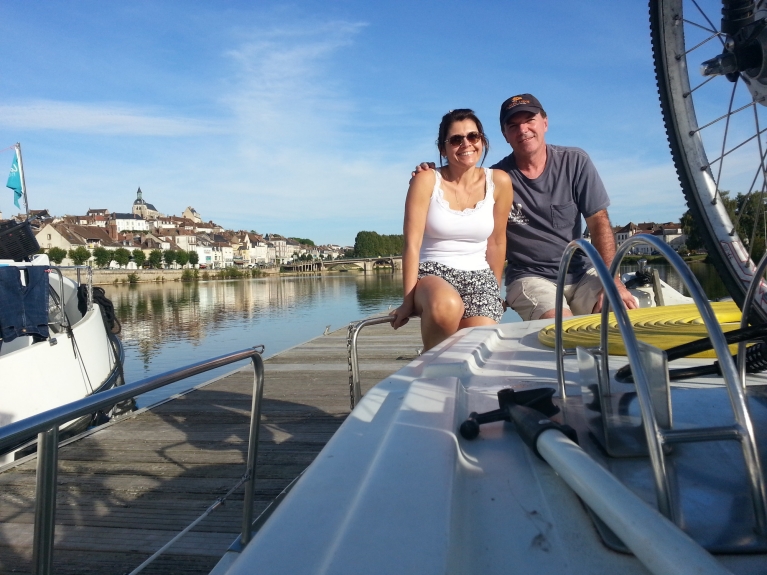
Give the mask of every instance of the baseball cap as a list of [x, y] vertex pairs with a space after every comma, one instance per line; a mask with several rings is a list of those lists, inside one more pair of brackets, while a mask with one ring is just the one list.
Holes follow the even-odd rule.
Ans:
[[532, 114], [543, 112], [543, 108], [537, 98], [531, 94], [525, 93], [508, 98], [501, 106], [500, 115], [500, 123], [502, 129], [508, 119], [514, 114], [521, 112], [531, 112]]

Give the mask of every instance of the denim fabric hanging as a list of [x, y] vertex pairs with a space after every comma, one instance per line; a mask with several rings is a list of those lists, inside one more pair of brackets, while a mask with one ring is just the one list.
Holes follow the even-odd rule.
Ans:
[[[49, 267], [45, 266], [30, 266], [23, 268], [12, 266], [1, 266], [0, 271], [0, 335], [2, 341], [9, 342], [18, 337], [28, 335], [37, 335], [45, 338], [49, 337], [48, 319]], [[22, 285], [20, 274], [25, 269], [27, 273], [27, 285]]]

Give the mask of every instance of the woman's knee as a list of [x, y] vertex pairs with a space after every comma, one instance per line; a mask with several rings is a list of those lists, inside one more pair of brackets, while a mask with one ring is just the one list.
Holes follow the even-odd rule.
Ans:
[[440, 322], [459, 322], [463, 316], [464, 306], [460, 296], [456, 293], [448, 293], [440, 293], [437, 297], [430, 298], [425, 307], [424, 312], [428, 314], [434, 321]]

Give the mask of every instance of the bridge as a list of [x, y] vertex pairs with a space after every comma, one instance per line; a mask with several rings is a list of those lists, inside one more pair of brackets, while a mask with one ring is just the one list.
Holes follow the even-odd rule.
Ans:
[[329, 271], [338, 270], [360, 269], [365, 272], [372, 271], [378, 267], [390, 267], [393, 269], [402, 269], [402, 256], [391, 256], [388, 257], [341, 259], [326, 261], [322, 260], [304, 261], [293, 261], [288, 263], [282, 264], [282, 268], [287, 271], [307, 272], [328, 270]]
[[366, 272], [371, 271], [378, 267], [390, 267], [394, 270], [398, 269], [402, 269], [402, 256], [386, 256], [388, 257], [365, 258], [358, 258], [340, 259], [324, 262], [326, 270], [358, 268]]

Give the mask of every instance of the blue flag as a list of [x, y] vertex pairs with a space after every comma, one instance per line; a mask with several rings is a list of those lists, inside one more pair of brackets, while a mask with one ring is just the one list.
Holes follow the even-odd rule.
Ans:
[[17, 208], [20, 208], [19, 199], [23, 194], [21, 179], [18, 161], [18, 156], [17, 153], [14, 157], [11, 169], [6, 186], [14, 191], [15, 194], [14, 199], [14, 203]]

